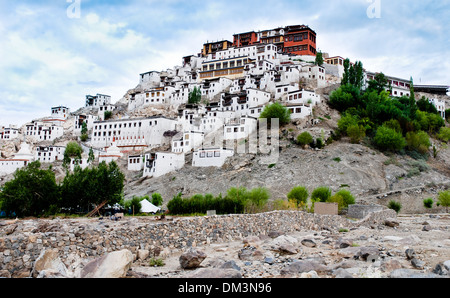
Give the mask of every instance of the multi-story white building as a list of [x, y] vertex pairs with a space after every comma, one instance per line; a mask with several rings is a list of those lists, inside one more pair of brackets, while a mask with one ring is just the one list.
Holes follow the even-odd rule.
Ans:
[[16, 125], [9, 125], [9, 127], [1, 127], [0, 130], [0, 140], [12, 140], [18, 138], [20, 135], [20, 131], [17, 127]]
[[65, 147], [61, 146], [38, 146], [36, 148], [34, 156], [35, 160], [38, 160], [43, 163], [52, 163], [56, 161], [61, 161], [64, 159]]
[[185, 163], [185, 155], [186, 154], [182, 153], [156, 152], [158, 153], [145, 153], [145, 162], [143, 174], [143, 177], [159, 177], [182, 168]]
[[256, 131], [259, 119], [247, 116], [245, 116], [237, 119], [229, 119], [224, 125], [223, 136], [223, 140], [236, 140], [248, 138], [249, 135]]
[[36, 141], [52, 141], [64, 135], [64, 127], [55, 124], [40, 122], [42, 121], [32, 121], [31, 123], [26, 125], [26, 129], [25, 134], [31, 137]]
[[98, 94], [94, 96], [90, 95], [86, 95], [86, 101], [85, 106], [88, 107], [93, 107], [98, 108], [98, 107], [106, 105], [111, 104], [111, 96], [108, 95]]
[[81, 134], [83, 123], [86, 123], [86, 127], [88, 131], [92, 129], [94, 125], [94, 122], [99, 120], [99, 117], [94, 115], [88, 115], [82, 114], [74, 117], [74, 133], [78, 135]]
[[132, 148], [139, 147], [153, 147], [162, 145], [168, 142], [164, 136], [165, 132], [175, 130], [177, 124], [176, 120], [167, 118], [162, 116], [152, 116], [154, 117], [125, 119], [102, 121], [95, 121], [91, 139], [91, 146], [99, 148], [110, 147], [115, 141], [117, 147], [121, 148], [124, 147]]

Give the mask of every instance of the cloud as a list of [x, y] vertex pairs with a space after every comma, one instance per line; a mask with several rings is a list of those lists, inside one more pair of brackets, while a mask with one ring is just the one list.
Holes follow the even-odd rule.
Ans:
[[100, 93], [112, 95], [114, 101], [121, 98], [127, 90], [137, 85], [140, 73], [152, 70], [160, 71], [180, 64], [183, 56], [197, 54], [205, 42], [225, 39], [232, 40], [234, 33], [273, 28], [286, 25], [301, 24], [309, 25], [318, 35], [318, 48], [324, 52], [362, 61], [366, 69], [404, 78], [413, 77], [415, 82], [450, 85], [450, 65], [448, 61], [450, 40], [449, 29], [450, 19], [448, 3], [431, 1], [393, 1], [381, 0], [381, 19], [367, 17], [367, 9], [370, 4], [367, 0], [330, 1], [326, 0], [268, 0], [190, 1], [172, 0], [158, 1], [81, 0], [81, 17], [72, 19], [67, 16], [67, 9], [70, 4], [65, 1], [44, 0], [40, 1], [0, 1], [0, 58], [0, 78], [0, 112], [4, 115], [0, 119], [0, 125], [22, 124], [35, 118], [49, 115], [51, 106], [65, 104], [73, 110], [83, 106], [85, 95]]

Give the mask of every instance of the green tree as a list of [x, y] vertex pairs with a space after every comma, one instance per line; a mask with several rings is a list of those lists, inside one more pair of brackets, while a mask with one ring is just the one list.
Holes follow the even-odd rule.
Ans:
[[302, 206], [300, 207], [306, 206], [307, 201], [309, 194], [307, 189], [303, 186], [296, 186], [298, 187], [294, 187], [287, 195], [287, 198], [296, 202], [297, 206]]
[[343, 207], [345, 208], [352, 204], [355, 204], [355, 199], [354, 197], [349, 190], [343, 189], [341, 189], [335, 194], [341, 196], [343, 201]]
[[105, 111], [104, 114], [104, 120], [107, 120], [111, 118], [112, 116], [112, 112], [110, 111]]
[[363, 126], [355, 124], [348, 126], [346, 133], [350, 137], [351, 143], [355, 144], [359, 143], [361, 139], [365, 137], [365, 129]]
[[59, 188], [56, 182], [55, 175], [50, 168], [46, 170], [40, 169], [41, 165], [39, 161], [34, 161], [24, 168], [16, 171], [12, 180], [5, 183], [3, 189], [0, 193], [0, 200], [3, 211], [10, 215], [14, 213], [17, 217], [34, 216], [42, 216], [52, 208], [58, 205], [60, 196]]
[[318, 52], [317, 52], [315, 60], [315, 64], [321, 66], [322, 66], [324, 62], [323, 55], [321, 51], [320, 51]]
[[430, 102], [429, 101], [425, 96], [423, 96], [416, 103], [419, 110], [425, 112], [436, 114], [438, 114], [438, 112], [434, 104]]
[[400, 151], [406, 146], [406, 142], [401, 133], [394, 130], [394, 129], [384, 126], [380, 126], [377, 130], [374, 138], [373, 139], [374, 144], [381, 150], [392, 151]]
[[327, 202], [328, 200], [331, 196], [332, 192], [330, 188], [328, 187], [323, 186], [315, 188], [311, 194], [311, 201], [314, 202]]
[[196, 104], [200, 103], [201, 99], [201, 91], [199, 87], [198, 89], [196, 85], [190, 93], [189, 92], [188, 99], [188, 103], [191, 104]]
[[257, 187], [259, 188], [254, 188], [249, 191], [247, 197], [248, 198], [246, 202], [245, 206], [247, 210], [251, 210], [258, 211], [262, 209], [266, 204], [270, 198], [270, 194], [267, 188], [261, 187]]
[[305, 146], [312, 143], [313, 142], [313, 138], [311, 134], [308, 132], [304, 132], [299, 135], [298, 134], [297, 140], [298, 144], [299, 144], [304, 147]]
[[271, 121], [269, 120], [274, 119], [279, 119], [279, 125], [281, 126], [289, 123], [291, 119], [290, 117], [290, 113], [288, 109], [280, 103], [277, 102], [266, 106], [263, 110], [260, 115], [260, 118], [265, 119], [267, 119], [267, 124], [269, 128]]
[[438, 138], [439, 139], [444, 142], [448, 142], [450, 139], [450, 128], [448, 127], [441, 127], [437, 136]]
[[83, 122], [82, 125], [81, 132], [82, 136], [83, 134], [87, 134], [88, 131], [86, 122]]
[[76, 166], [73, 172], [66, 175], [61, 186], [62, 202], [61, 200], [62, 207], [76, 210], [80, 208], [84, 210], [89, 209], [93, 205], [98, 205], [105, 201], [110, 205], [117, 203], [121, 200], [125, 177], [116, 163], [113, 161], [108, 164], [104, 162], [101, 163], [96, 167], [82, 169], [80, 166]]
[[161, 194], [157, 193], [153, 193], [152, 196], [152, 204], [154, 204], [156, 206], [161, 206], [163, 202], [163, 198], [162, 198]]
[[388, 80], [386, 77], [383, 73], [377, 73], [374, 78], [374, 79], [369, 81], [368, 84], [368, 88], [367, 88], [369, 92], [371, 91], [375, 91], [379, 94], [384, 91], [385, 91], [388, 86]]
[[349, 83], [349, 76], [350, 64], [350, 60], [347, 58], [346, 58], [343, 63], [344, 69], [343, 77], [341, 81], [341, 86]]
[[90, 148], [87, 162], [90, 163], [92, 163], [95, 159], [95, 157], [94, 152], [92, 148]]
[[74, 160], [79, 162], [81, 160], [83, 151], [80, 145], [76, 142], [72, 141], [67, 144], [64, 154], [63, 164], [65, 167], [69, 166], [72, 160], [73, 158]]
[[448, 208], [450, 205], [450, 191], [448, 190], [444, 191], [441, 191], [438, 196], [438, 201], [439, 205], [446, 207], [446, 212], [448, 212]]
[[428, 153], [429, 148], [431, 145], [428, 134], [423, 131], [420, 131], [416, 132], [408, 132], [406, 135], [406, 140], [407, 148], [412, 151], [416, 151], [424, 155], [427, 151]]

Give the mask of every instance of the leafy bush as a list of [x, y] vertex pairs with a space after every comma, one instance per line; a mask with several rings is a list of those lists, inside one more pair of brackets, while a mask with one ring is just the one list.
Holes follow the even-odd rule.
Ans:
[[[124, 204], [125, 209], [130, 210], [132, 210], [133, 214], [141, 213], [140, 212], [142, 207], [141, 202], [144, 198], [145, 197], [141, 197], [133, 196], [131, 200], [126, 201]], [[147, 197], [148, 199], [148, 196]]]
[[434, 203], [432, 198], [428, 198], [423, 200], [424, 207], [429, 209], [432, 208], [433, 203]]
[[447, 190], [439, 193], [438, 197], [438, 201], [439, 205], [446, 207], [446, 210], [450, 205], [450, 191], [448, 190]]
[[397, 213], [399, 213], [402, 207], [401, 203], [399, 202], [398, 202], [391, 200], [388, 204], [388, 208], [393, 210]]
[[284, 106], [281, 104], [277, 102], [270, 105], [267, 105], [263, 110], [260, 115], [260, 118], [263, 118], [268, 120], [268, 124], [267, 122], [268, 128], [270, 125], [270, 119], [279, 119], [279, 124], [280, 126], [289, 123], [291, 119], [289, 110]]
[[358, 117], [347, 112], [339, 119], [338, 124], [338, 129], [341, 134], [346, 135], [347, 133], [348, 128], [351, 126], [357, 126], [358, 124], [359, 119]]
[[112, 112], [110, 111], [105, 111], [104, 114], [104, 120], [107, 120], [111, 118], [112, 116]]
[[313, 142], [313, 138], [309, 132], [304, 132], [298, 136], [297, 139], [298, 145], [299, 143], [302, 147], [303, 146], [307, 145]]
[[328, 198], [327, 201], [327, 202], [332, 203], [337, 203], [338, 205], [338, 209], [339, 213], [345, 206], [344, 205], [344, 199], [341, 195], [337, 194], [334, 194], [334, 195]]
[[450, 128], [448, 127], [441, 127], [437, 136], [439, 140], [440, 140], [444, 142], [448, 142], [450, 139]]
[[161, 194], [157, 193], [153, 193], [152, 195], [152, 199], [151, 203], [156, 206], [161, 206], [163, 202], [163, 198], [162, 198]]
[[315, 188], [311, 194], [311, 201], [316, 202], [327, 202], [327, 200], [331, 197], [331, 193], [332, 193], [330, 188], [323, 186], [321, 187]]
[[417, 132], [408, 132], [406, 135], [406, 140], [407, 148], [410, 150], [416, 151], [422, 154], [428, 152], [429, 148], [431, 145], [428, 134], [423, 131], [419, 131]]
[[350, 137], [351, 143], [355, 144], [360, 142], [361, 139], [365, 137], [365, 128], [362, 126], [355, 124], [353, 124], [348, 127], [346, 132], [349, 137]]
[[406, 146], [406, 142], [401, 133], [398, 132], [391, 128], [384, 126], [380, 126], [377, 130], [375, 137], [373, 139], [374, 144], [381, 150], [394, 151], [400, 151]]
[[297, 206], [306, 206], [307, 201], [309, 194], [307, 189], [303, 186], [296, 186], [298, 187], [294, 187], [287, 195], [287, 197], [290, 201], [291, 200], [295, 201]]
[[343, 204], [344, 208], [348, 207], [348, 205], [355, 204], [355, 199], [354, 197], [349, 190], [343, 189], [341, 189], [335, 194], [341, 196], [343, 200]]

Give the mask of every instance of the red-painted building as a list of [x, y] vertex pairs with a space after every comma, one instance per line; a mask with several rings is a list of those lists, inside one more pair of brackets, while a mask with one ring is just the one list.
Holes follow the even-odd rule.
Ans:
[[250, 31], [252, 32], [241, 33], [233, 35], [234, 39], [233, 40], [233, 46], [236, 47], [242, 47], [252, 45], [259, 42], [257, 34], [255, 31]]
[[316, 33], [311, 29], [307, 26], [303, 25], [297, 25], [293, 26], [289, 26], [285, 27], [284, 38], [284, 43], [282, 51], [288, 54], [302, 55], [306, 55], [315, 56], [317, 52], [316, 51]]
[[252, 31], [233, 35], [233, 47], [242, 47], [257, 44], [275, 44], [281, 52], [288, 54], [299, 55], [303, 55], [316, 56], [316, 33], [312, 29], [305, 25], [293, 25], [291, 26], [281, 27], [273, 29], [260, 31], [256, 32]]

